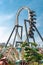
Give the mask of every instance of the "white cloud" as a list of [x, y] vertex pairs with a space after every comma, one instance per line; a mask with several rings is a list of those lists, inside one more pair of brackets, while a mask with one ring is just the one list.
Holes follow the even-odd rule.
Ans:
[[[0, 42], [3, 43], [1, 42], [6, 42], [7, 41], [12, 30], [11, 31], [12, 28], [11, 27], [1, 26], [0, 27]], [[0, 15], [0, 24], [2, 24], [3, 22], [3, 25], [6, 21], [10, 21], [14, 16], [14, 14], [8, 14], [4, 15]], [[4, 23], [4, 21], [5, 21], [5, 22]]]
[[13, 18], [14, 16], [14, 14], [10, 14], [6, 15], [0, 15], [0, 20], [1, 22], [9, 20]]
[[[11, 31], [9, 26], [9, 28], [7, 27], [0, 27], [0, 43], [5, 42], [6, 43], [12, 31], [12, 29]], [[12, 43], [15, 35], [15, 30], [11, 38], [10, 42]]]
[[36, 27], [40, 27], [40, 23], [37, 23], [36, 21]]
[[9, 36], [9, 32], [8, 31], [7, 33], [8, 29], [7, 27], [0, 27], [0, 42], [3, 43], [1, 42], [6, 42]]
[[[37, 35], [36, 34], [35, 40], [38, 45], [40, 44], [41, 48], [43, 44], [43, 42], [39, 36]], [[43, 38], [43, 35], [42, 36]]]
[[43, 17], [43, 13], [41, 13], [41, 14], [37, 19], [37, 27], [39, 27], [43, 26], [43, 21], [42, 23]]
[[41, 14], [38, 18], [37, 16], [36, 25], [37, 29], [38, 28], [42, 26], [43, 26], [43, 21], [42, 23], [43, 18], [41, 17], [43, 17], [43, 13], [41, 13]]

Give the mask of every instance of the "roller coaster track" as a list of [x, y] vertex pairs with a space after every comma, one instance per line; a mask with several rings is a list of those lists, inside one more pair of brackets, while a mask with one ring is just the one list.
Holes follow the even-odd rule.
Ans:
[[[28, 14], [28, 19], [24, 21], [25, 28], [26, 34], [26, 39], [28, 43], [29, 41], [28, 37], [29, 39], [27, 27], [26, 24], [26, 22], [31, 23], [29, 20], [30, 20], [29, 17], [29, 12], [32, 10], [30, 8], [23, 6], [25, 7], [22, 7], [18, 10], [16, 14], [16, 18], [15, 25], [9, 37], [5, 46], [5, 49], [9, 43], [10, 40], [12, 36], [14, 31], [17, 32], [15, 34], [15, 36], [13, 41], [13, 45], [14, 47], [16, 37], [18, 33], [18, 39], [19, 37], [22, 41], [22, 38], [23, 26], [19, 25], [19, 16], [21, 11], [23, 10], [27, 10]], [[34, 24], [32, 24], [35, 28], [35, 29], [40, 37], [43, 42], [43, 39], [41, 35], [38, 30]], [[19, 34], [18, 30], [19, 26], [21, 29], [21, 34]], [[34, 43], [35, 41], [35, 39], [33, 38]], [[2, 53], [6, 51], [1, 50], [4, 51]], [[17, 31], [15, 31], [15, 30], [16, 30]]]

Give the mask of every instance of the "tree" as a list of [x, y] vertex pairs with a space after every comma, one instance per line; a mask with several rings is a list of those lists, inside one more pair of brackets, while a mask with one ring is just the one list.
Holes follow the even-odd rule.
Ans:
[[[38, 62], [39, 65], [39, 61], [43, 58], [43, 56], [40, 52], [39, 54], [39, 50], [37, 48], [37, 44], [32, 42], [26, 43], [28, 42], [23, 42], [22, 47], [24, 47], [24, 51], [25, 51], [24, 57], [27, 62], [31, 62], [29, 61], [33, 62], [36, 61], [34, 62]], [[31, 43], [31, 47], [30, 45]]]

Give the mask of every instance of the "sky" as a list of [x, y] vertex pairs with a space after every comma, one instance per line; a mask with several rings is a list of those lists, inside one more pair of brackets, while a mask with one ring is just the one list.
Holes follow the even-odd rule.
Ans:
[[[19, 8], [24, 7], [22, 6], [26, 6], [30, 8], [30, 9], [35, 11], [37, 16], [35, 17], [37, 18], [36, 23], [37, 21], [36, 25], [38, 29], [42, 36], [43, 38], [43, 0], [0, 0], [0, 43], [6, 42], [4, 43], [6, 43], [13, 28], [15, 24], [16, 18], [16, 14]], [[24, 10], [20, 13], [19, 18], [19, 22], [20, 24], [24, 24], [23, 20], [26, 19], [27, 19], [27, 11]], [[36, 42], [42, 46], [43, 44], [43, 43], [37, 33], [36, 31], [35, 33], [35, 38]], [[25, 33], [24, 31], [23, 36]], [[13, 35], [14, 37], [15, 32]]]

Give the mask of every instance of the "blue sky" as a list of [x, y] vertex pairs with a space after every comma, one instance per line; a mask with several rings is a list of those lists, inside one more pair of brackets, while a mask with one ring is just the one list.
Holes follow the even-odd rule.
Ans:
[[[37, 27], [43, 37], [43, 0], [0, 0], [0, 42], [3, 43], [1, 42], [6, 42], [14, 26], [15, 21], [16, 17], [16, 14], [19, 8], [23, 6], [26, 6], [33, 10], [37, 11], [36, 12], [37, 18], [36, 16], [37, 20], [36, 22], [37, 22], [36, 26], [37, 24]], [[26, 11], [22, 11], [19, 17], [20, 24], [22, 22], [22, 24], [24, 23], [21, 21], [25, 20], [23, 19], [27, 18], [27, 12]], [[36, 42], [41, 44], [42, 45], [43, 44], [39, 37], [37, 33], [35, 31], [35, 36]]]

